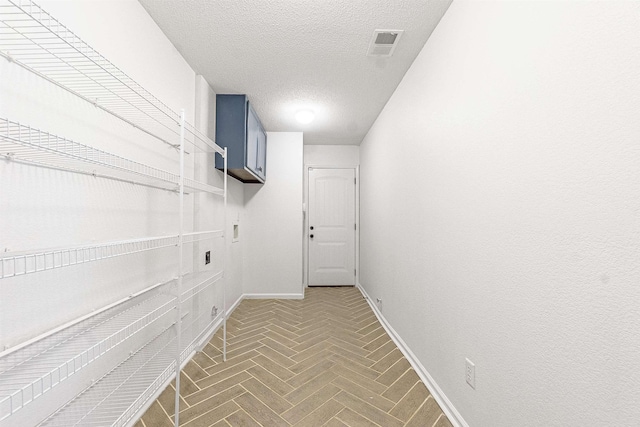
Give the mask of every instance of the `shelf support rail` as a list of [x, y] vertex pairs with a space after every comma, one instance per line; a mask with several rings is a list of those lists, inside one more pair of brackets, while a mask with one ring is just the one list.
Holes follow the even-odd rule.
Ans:
[[46, 250], [33, 253], [23, 253], [10, 256], [0, 257], [0, 279], [12, 277], [70, 266], [105, 259], [175, 246], [179, 244], [179, 236], [167, 236], [162, 237], [135, 239], [111, 242], [100, 245], [91, 245], [67, 248]]
[[224, 184], [224, 195], [223, 197], [224, 201], [223, 214], [224, 232], [223, 236], [224, 238], [224, 248], [222, 252], [222, 269], [224, 281], [223, 286], [223, 361], [227, 361], [227, 329], [226, 325], [227, 315], [226, 286], [226, 255], [228, 239], [227, 218], [227, 176], [228, 178], [227, 169], [227, 146], [224, 149], [224, 158], [223, 162], [224, 166], [223, 176]]
[[174, 419], [175, 427], [179, 427], [180, 399], [181, 344], [182, 302], [181, 294], [182, 290], [183, 275], [181, 274], [183, 270], [183, 248], [184, 226], [184, 187], [185, 179], [184, 175], [185, 171], [184, 158], [185, 154], [184, 150], [185, 134], [185, 113], [183, 108], [180, 114], [180, 171], [179, 194], [179, 235], [178, 239], [179, 265], [179, 270], [180, 274], [177, 283], [176, 306], [176, 354], [175, 369], [176, 373], [175, 386], [175, 410]]

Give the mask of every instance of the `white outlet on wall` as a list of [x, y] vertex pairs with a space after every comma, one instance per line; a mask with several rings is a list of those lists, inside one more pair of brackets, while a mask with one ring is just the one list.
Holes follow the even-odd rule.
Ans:
[[467, 358], [465, 360], [465, 375], [466, 381], [474, 390], [475, 388], [475, 364], [472, 362]]

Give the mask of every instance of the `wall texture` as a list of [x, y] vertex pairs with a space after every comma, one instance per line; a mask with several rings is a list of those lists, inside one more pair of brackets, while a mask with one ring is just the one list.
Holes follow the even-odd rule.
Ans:
[[304, 164], [309, 165], [335, 167], [357, 167], [359, 164], [359, 153], [360, 147], [352, 145], [304, 145]]
[[[455, 0], [361, 145], [361, 283], [372, 298], [383, 298], [383, 313], [463, 417], [472, 426], [534, 426], [637, 425], [640, 415], [640, 332], [640, 149], [640, 72], [640, 2], [503, 2]], [[464, 357], [476, 363], [476, 390], [465, 384]]]
[[302, 283], [302, 222], [303, 144], [302, 133], [292, 132], [267, 132], [267, 178], [264, 185], [246, 184], [244, 192], [245, 200], [245, 222], [240, 231], [243, 242], [243, 292], [252, 296], [266, 295], [296, 298], [303, 296]]

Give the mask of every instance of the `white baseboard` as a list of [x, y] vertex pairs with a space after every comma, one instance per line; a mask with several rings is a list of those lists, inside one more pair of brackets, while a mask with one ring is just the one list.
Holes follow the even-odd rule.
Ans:
[[466, 422], [429, 373], [404, 341], [388, 322], [373, 302], [359, 282], [356, 286], [360, 291], [368, 302], [374, 313], [386, 331], [417, 373], [451, 423], [456, 427], [469, 427], [468, 423]]
[[240, 295], [236, 301], [231, 305], [227, 311], [227, 315], [226, 316], [228, 320], [229, 318], [233, 312], [238, 306], [244, 298], [244, 295]]
[[294, 294], [283, 294], [257, 293], [252, 294], [243, 294], [243, 298], [248, 299], [304, 299], [304, 293]]
[[[223, 318], [221, 318], [214, 323], [206, 333], [205, 332], [196, 347], [198, 351], [202, 351], [202, 350], [211, 339], [213, 336], [222, 325]], [[226, 315], [227, 320], [243, 299], [243, 294], [228, 308]]]

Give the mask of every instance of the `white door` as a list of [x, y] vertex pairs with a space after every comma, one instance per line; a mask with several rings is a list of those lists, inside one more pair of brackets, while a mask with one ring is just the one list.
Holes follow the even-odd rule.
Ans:
[[355, 286], [355, 169], [333, 169], [311, 168], [309, 172], [309, 219], [308, 226], [309, 254], [309, 286]]

